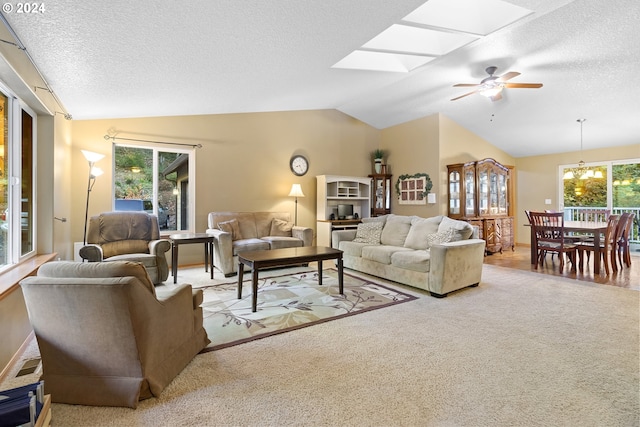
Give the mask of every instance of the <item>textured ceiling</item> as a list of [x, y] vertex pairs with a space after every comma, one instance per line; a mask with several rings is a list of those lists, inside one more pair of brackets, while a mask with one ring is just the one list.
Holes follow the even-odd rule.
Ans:
[[[584, 125], [584, 149], [640, 143], [640, 5], [637, 0], [512, 0], [508, 2], [535, 11], [532, 15], [408, 73], [398, 73], [334, 69], [332, 65], [423, 4], [425, 0], [206, 0], [183, 2], [149, 0], [94, 2], [60, 0], [45, 3], [46, 12], [38, 14], [3, 13], [63, 104], [75, 119], [91, 119], [321, 109], [337, 109], [380, 129], [440, 112], [515, 157], [579, 150], [580, 138], [578, 118], [588, 118]], [[485, 67], [497, 65], [499, 75], [511, 70], [523, 73], [509, 82], [543, 82], [542, 89], [505, 89], [502, 100], [494, 103], [477, 94], [453, 102], [449, 100], [465, 93], [467, 88], [453, 88], [454, 83], [476, 83], [486, 76]]]

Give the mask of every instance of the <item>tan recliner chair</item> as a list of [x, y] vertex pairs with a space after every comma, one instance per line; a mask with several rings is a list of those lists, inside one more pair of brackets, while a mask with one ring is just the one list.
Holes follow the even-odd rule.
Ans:
[[59, 261], [43, 265], [36, 276], [25, 278], [21, 284], [30, 320], [36, 336], [42, 360], [45, 392], [51, 394], [53, 402], [99, 406], [123, 406], [135, 408], [140, 400], [158, 395], [210, 341], [203, 327], [202, 290], [192, 290], [191, 285], [181, 285], [159, 297], [144, 267], [139, 263], [123, 261], [100, 263], [82, 263]]
[[171, 247], [169, 240], [160, 239], [160, 234], [157, 217], [145, 212], [121, 211], [103, 213], [90, 219], [87, 236], [87, 245], [80, 249], [79, 255], [88, 262], [119, 261], [123, 260], [140, 262], [144, 265], [154, 284], [160, 284], [167, 279], [169, 270], [165, 254]]

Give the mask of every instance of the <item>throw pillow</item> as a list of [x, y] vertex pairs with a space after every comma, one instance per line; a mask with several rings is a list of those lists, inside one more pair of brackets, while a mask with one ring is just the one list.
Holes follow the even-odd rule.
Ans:
[[462, 221], [452, 219], [448, 217], [443, 217], [439, 225], [438, 232], [442, 232], [450, 229], [453, 230], [452, 235], [452, 241], [457, 241], [469, 239], [473, 233], [473, 227], [469, 223]]
[[427, 236], [428, 247], [431, 247], [432, 245], [446, 243], [452, 241], [455, 231], [454, 229], [446, 229], [448, 230], [438, 232]]
[[232, 234], [232, 240], [238, 240], [242, 239], [242, 237], [239, 228], [238, 222], [235, 218], [231, 220], [218, 223], [218, 228], [223, 231]]
[[370, 222], [368, 223], [362, 223], [358, 224], [355, 238], [353, 242], [372, 244], [379, 245], [383, 226], [383, 222]]
[[405, 241], [404, 246], [408, 248], [419, 250], [423, 250], [428, 248], [427, 236], [438, 232], [438, 226], [441, 220], [441, 217], [436, 217], [424, 219], [425, 218], [412, 218], [411, 227]]
[[274, 218], [271, 223], [270, 236], [292, 237], [292, 233], [293, 223], [285, 221], [280, 219]]

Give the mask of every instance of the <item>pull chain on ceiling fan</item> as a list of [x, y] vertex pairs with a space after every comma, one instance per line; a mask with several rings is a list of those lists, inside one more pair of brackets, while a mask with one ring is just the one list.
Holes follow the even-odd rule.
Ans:
[[507, 81], [520, 75], [520, 73], [512, 71], [506, 73], [501, 76], [495, 76], [494, 74], [498, 68], [494, 66], [488, 66], [485, 71], [489, 74], [489, 77], [484, 78], [479, 84], [468, 84], [462, 83], [456, 84], [452, 87], [475, 87], [478, 89], [452, 99], [451, 102], [467, 96], [478, 93], [494, 101], [502, 99], [501, 91], [505, 88], [539, 88], [544, 85], [541, 83], [507, 83]]

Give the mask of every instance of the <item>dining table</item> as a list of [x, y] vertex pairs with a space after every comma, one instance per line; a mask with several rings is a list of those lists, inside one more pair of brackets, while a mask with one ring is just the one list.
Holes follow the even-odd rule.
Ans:
[[[579, 233], [593, 235], [594, 251], [594, 273], [600, 273], [601, 256], [600, 245], [601, 237], [606, 231], [608, 224], [607, 222], [581, 221], [564, 221], [564, 232]], [[535, 243], [536, 239], [533, 227], [530, 227], [531, 231], [531, 265], [535, 264], [537, 261], [537, 248]]]

